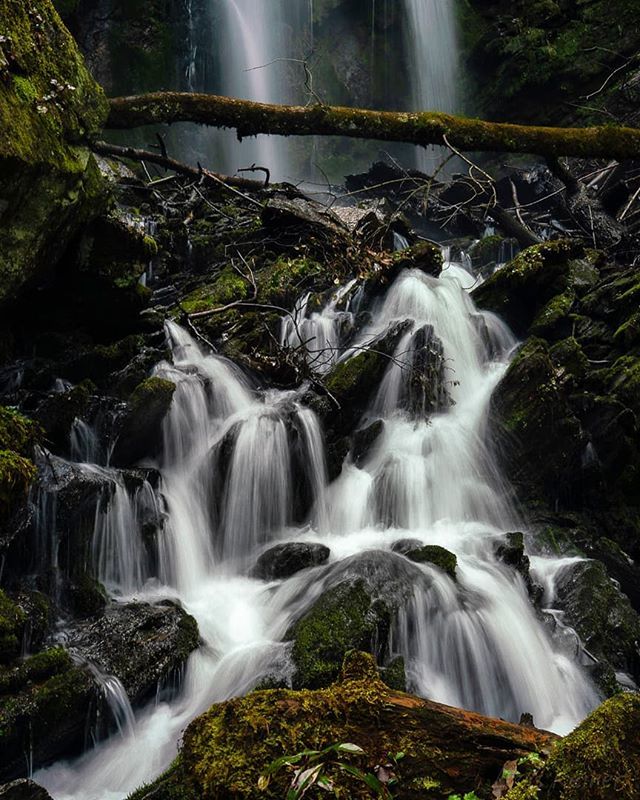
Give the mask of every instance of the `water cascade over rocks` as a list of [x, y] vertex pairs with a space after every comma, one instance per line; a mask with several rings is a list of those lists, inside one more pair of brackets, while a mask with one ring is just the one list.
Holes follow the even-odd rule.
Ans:
[[[142, 709], [113, 736], [73, 763], [56, 765], [35, 775], [57, 800], [116, 800], [157, 775], [173, 759], [182, 729], [212, 703], [247, 692], [265, 677], [296, 683], [296, 669], [286, 635], [324, 593], [355, 579], [392, 609], [389, 635], [378, 657], [383, 663], [400, 654], [405, 659], [409, 689], [432, 699], [516, 721], [524, 711], [532, 713], [538, 727], [568, 732], [599, 700], [577, 660], [552, 639], [530, 601], [524, 577], [497, 556], [506, 533], [522, 526], [511, 506], [487, 440], [487, 414], [491, 395], [506, 367], [515, 340], [494, 315], [477, 312], [467, 292], [474, 279], [459, 264], [447, 263], [439, 279], [415, 270], [403, 271], [383, 296], [368, 303], [368, 324], [354, 334], [353, 304], [364, 302], [352, 285], [337, 294], [322, 312], [309, 313], [308, 298], [301, 298], [291, 316], [283, 318], [283, 342], [312, 338], [331, 351], [326, 371], [362, 352], [390, 328], [398, 332], [382, 382], [373, 386], [360, 429], [376, 424], [380, 432], [363, 452], [346, 456], [340, 476], [328, 485], [323, 433], [315, 413], [304, 403], [305, 393], [261, 388], [230, 360], [205, 353], [181, 326], [166, 323], [172, 360], [158, 364], [155, 372], [178, 386], [164, 426], [158, 488], [146, 484], [126, 501], [117, 488], [96, 521], [97, 570], [113, 594], [147, 600], [176, 597], [198, 621], [203, 644], [188, 660], [181, 692]], [[301, 573], [265, 580], [254, 577], [256, 561], [271, 546], [288, 542], [308, 544], [309, 567]], [[149, 491], [166, 518], [155, 556], [124, 541], [138, 542], [140, 520], [135, 504], [149, 504]], [[419, 556], [436, 546], [449, 550], [449, 567]], [[309, 344], [308, 359], [318, 357]]]

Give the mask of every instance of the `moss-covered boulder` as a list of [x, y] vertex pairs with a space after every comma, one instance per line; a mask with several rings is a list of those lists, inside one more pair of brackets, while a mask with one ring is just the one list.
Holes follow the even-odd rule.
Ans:
[[42, 430], [37, 424], [14, 409], [0, 406], [0, 525], [7, 525], [19, 506], [24, 504], [27, 492], [36, 475], [35, 465], [32, 460], [35, 446], [42, 438]]
[[67, 652], [57, 647], [38, 654], [0, 676], [0, 745], [3, 755], [0, 765], [0, 781], [26, 775], [25, 752], [32, 752], [33, 766], [36, 768], [64, 755], [71, 755], [80, 750], [84, 744], [85, 726], [90, 709], [97, 696], [97, 691], [90, 674], [74, 664]]
[[389, 664], [394, 654], [389, 651], [389, 635], [395, 615], [408, 601], [416, 584], [426, 580], [424, 573], [401, 556], [384, 551], [370, 551], [363, 554], [342, 560], [328, 568], [320, 595], [316, 597], [286, 634], [286, 638], [292, 641], [292, 659], [295, 669], [293, 684], [296, 688], [315, 688], [326, 686], [337, 678], [345, 653], [353, 648], [373, 653], [381, 665]]
[[582, 457], [588, 441], [568, 401], [564, 386], [564, 373], [553, 364], [546, 341], [539, 339], [529, 339], [511, 364], [492, 399], [492, 411], [494, 422], [500, 431], [507, 470], [510, 477], [525, 493], [534, 494], [542, 488], [547, 497], [565, 497], [583, 486], [587, 477]]
[[452, 580], [456, 580], [456, 575], [457, 559], [456, 555], [445, 548], [438, 545], [424, 545], [408, 551], [406, 555], [409, 559], [417, 563], [423, 563], [435, 566], [449, 576]]
[[597, 658], [610, 664], [616, 672], [626, 672], [636, 680], [640, 680], [640, 618], [626, 597], [610, 579], [603, 564], [598, 561], [591, 560], [576, 563], [564, 570], [556, 580], [556, 604], [564, 613], [566, 622], [578, 632], [586, 648]]
[[17, 657], [21, 651], [23, 634], [27, 620], [27, 616], [21, 608], [8, 597], [4, 591], [0, 590], [0, 663], [8, 663]]
[[[346, 756], [345, 762], [372, 774], [377, 764], [387, 763], [390, 754], [403, 753], [398, 765], [394, 796], [402, 800], [443, 800], [455, 792], [477, 791], [488, 796], [492, 782], [499, 776], [505, 761], [547, 749], [555, 739], [554, 735], [433, 703], [389, 688], [380, 679], [372, 657], [362, 653], [350, 653], [345, 660], [339, 682], [318, 691], [264, 690], [215, 706], [192, 723], [185, 732], [180, 756], [168, 774], [152, 786], [135, 793], [134, 799], [175, 800], [182, 798], [205, 800], [239, 800], [261, 798], [277, 800], [285, 796], [293, 772], [283, 768], [258, 790], [258, 782], [271, 762], [278, 758], [339, 743], [356, 743], [365, 753]], [[370, 787], [344, 772], [336, 770], [336, 787], [343, 796], [356, 800], [372, 797]]]
[[640, 695], [631, 693], [620, 693], [601, 705], [573, 732], [553, 746], [548, 761], [537, 773], [514, 787], [506, 796], [505, 800], [604, 800], [636, 800], [640, 795], [640, 749], [638, 735], [640, 727]]
[[16, 296], [28, 285], [40, 280], [54, 265], [80, 227], [103, 207], [105, 196], [98, 168], [90, 152], [82, 143], [98, 132], [106, 117], [107, 105], [103, 92], [89, 75], [74, 41], [63, 25], [50, 0], [1, 0], [0, 11], [3, 27], [0, 49], [0, 304]]
[[136, 387], [128, 401], [128, 410], [123, 421], [121, 430], [112, 455], [112, 462], [117, 465], [128, 465], [145, 456], [152, 455], [160, 446], [162, 439], [161, 433], [162, 423], [171, 405], [176, 386], [170, 380], [154, 376], [145, 380]]
[[558, 324], [560, 318], [568, 313], [575, 293], [584, 293], [597, 281], [599, 257], [597, 253], [587, 250], [579, 241], [563, 239], [529, 247], [521, 252], [508, 264], [496, 272], [472, 294], [478, 306], [499, 313], [518, 335], [522, 335], [535, 320], [540, 329]]

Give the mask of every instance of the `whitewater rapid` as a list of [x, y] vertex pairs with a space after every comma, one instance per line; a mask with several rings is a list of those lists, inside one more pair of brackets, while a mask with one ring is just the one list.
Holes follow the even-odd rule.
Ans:
[[[439, 280], [414, 269], [401, 273], [383, 298], [373, 302], [368, 326], [355, 331], [355, 309], [362, 301], [362, 290], [352, 283], [330, 298], [321, 312], [312, 312], [304, 297], [282, 324], [282, 344], [298, 345], [296, 330], [329, 350], [320, 373], [355, 355], [399, 321], [406, 323], [381, 383], [373, 387], [362, 425], [382, 419], [384, 430], [358, 466], [348, 455], [336, 480], [328, 482], [323, 431], [317, 416], [304, 404], [304, 391], [261, 390], [241, 369], [225, 358], [204, 352], [185, 330], [170, 321], [165, 328], [173, 359], [158, 365], [155, 372], [178, 386], [164, 426], [162, 453], [156, 464], [162, 480], [154, 498], [166, 515], [154, 574], [138, 548], [134, 503], [141, 499], [116, 492], [111, 505], [97, 516], [94, 549], [98, 574], [117, 600], [176, 598], [198, 621], [202, 643], [189, 659], [180, 693], [168, 702], [161, 699], [136, 713], [134, 721], [75, 761], [55, 765], [34, 775], [57, 800], [118, 800], [165, 769], [176, 754], [180, 735], [190, 720], [216, 702], [247, 692], [266, 675], [291, 680], [290, 645], [281, 641], [288, 629], [340, 575], [340, 564], [353, 556], [391, 549], [401, 538], [441, 545], [457, 555], [457, 581], [429, 564], [413, 565], [422, 577], [392, 626], [392, 650], [405, 658], [409, 690], [438, 701], [517, 721], [523, 712], [532, 713], [538, 726], [566, 734], [598, 703], [598, 696], [577, 660], [555, 642], [530, 602], [522, 576], [498, 560], [494, 550], [506, 531], [522, 530], [523, 522], [508, 502], [509, 495], [491, 449], [487, 418], [491, 395], [506, 368], [516, 342], [496, 316], [476, 310], [467, 290], [475, 281], [461, 265], [447, 262]], [[247, 576], [258, 555], [270, 544], [288, 541], [320, 542], [331, 549], [330, 563], [270, 584]], [[430, 385], [411, 381], [423, 364], [412, 361], [427, 342]], [[303, 484], [310, 499], [307, 520], [296, 523], [295, 499]], [[308, 347], [308, 359], [317, 361], [317, 347]]]

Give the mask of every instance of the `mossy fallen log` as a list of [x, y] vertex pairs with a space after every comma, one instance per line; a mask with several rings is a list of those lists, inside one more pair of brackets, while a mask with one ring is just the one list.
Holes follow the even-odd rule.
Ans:
[[423, 145], [449, 145], [460, 151], [531, 153], [550, 158], [561, 156], [626, 159], [640, 158], [640, 129], [612, 125], [586, 128], [561, 128], [495, 123], [437, 112], [393, 112], [329, 106], [321, 104], [303, 107], [261, 103], [207, 94], [168, 92], [159, 92], [111, 99], [107, 128], [128, 129], [150, 124], [192, 122], [215, 127], [236, 129], [239, 138], [261, 134], [296, 135], [331, 135]]
[[[427, 701], [389, 688], [380, 679], [373, 657], [353, 651], [346, 657], [340, 682], [318, 691], [266, 690], [216, 705], [186, 728], [178, 763], [154, 785], [133, 794], [134, 799], [173, 800], [177, 797], [204, 800], [278, 800], [285, 796], [291, 775], [280, 773], [259, 791], [257, 783], [269, 764], [278, 757], [342, 742], [356, 743], [366, 751], [356, 766], [367, 771], [387, 762], [390, 754], [403, 753], [399, 768], [399, 781], [393, 795], [401, 800], [441, 800], [456, 792], [477, 791], [489, 797], [492, 785], [507, 761], [526, 757], [531, 753], [548, 752], [557, 738], [552, 734]], [[368, 787], [345, 775], [336, 778], [340, 796], [353, 799], [373, 797]]]

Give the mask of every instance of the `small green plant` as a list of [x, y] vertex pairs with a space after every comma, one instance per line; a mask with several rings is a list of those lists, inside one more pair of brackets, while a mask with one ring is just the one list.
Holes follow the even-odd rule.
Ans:
[[448, 800], [480, 800], [477, 794], [473, 791], [463, 794], [465, 795], [455, 794], [449, 796]]
[[344, 759], [359, 758], [365, 755], [365, 751], [354, 743], [341, 743], [329, 746], [322, 750], [305, 750], [294, 755], [281, 757], [272, 762], [261, 776], [258, 783], [258, 788], [263, 791], [268, 787], [272, 777], [285, 767], [293, 772], [285, 800], [300, 800], [313, 786], [336, 795], [336, 777], [341, 774], [348, 775], [369, 787], [373, 797], [390, 800], [392, 787], [397, 783], [396, 771], [398, 763], [404, 756], [402, 752], [388, 756], [388, 764], [374, 766], [373, 771], [366, 771]]

